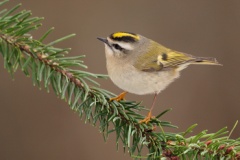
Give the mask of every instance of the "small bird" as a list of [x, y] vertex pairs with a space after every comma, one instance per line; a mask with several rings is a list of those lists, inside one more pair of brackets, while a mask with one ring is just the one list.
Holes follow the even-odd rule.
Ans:
[[181, 70], [185, 69], [188, 65], [193, 64], [220, 65], [215, 58], [205, 57], [198, 57], [188, 54], [176, 51], [168, 48], [158, 43], [139, 34], [132, 33], [128, 32], [116, 32], [105, 38], [96, 38], [105, 43], [105, 52], [107, 64], [107, 70], [110, 78], [116, 86], [124, 90], [125, 91], [118, 96], [110, 99], [110, 102], [114, 100], [118, 101], [123, 100], [127, 92], [139, 95], [154, 94], [153, 102], [150, 110], [148, 114], [145, 119], [142, 120], [138, 123], [147, 123], [151, 120], [152, 116], [152, 111], [154, 107], [156, 100], [157, 95], [163, 90], [179, 76]]

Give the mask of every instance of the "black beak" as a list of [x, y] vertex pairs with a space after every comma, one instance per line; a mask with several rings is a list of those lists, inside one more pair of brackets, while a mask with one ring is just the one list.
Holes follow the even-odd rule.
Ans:
[[109, 45], [108, 40], [105, 38], [103, 38], [97, 37], [97, 39], [107, 44], [108, 45]]

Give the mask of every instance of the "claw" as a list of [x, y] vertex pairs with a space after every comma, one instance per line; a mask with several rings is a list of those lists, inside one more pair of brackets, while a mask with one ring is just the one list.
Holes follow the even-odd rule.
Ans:
[[126, 96], [127, 92], [123, 92], [116, 97], [111, 98], [110, 101], [115, 101], [113, 100], [117, 101], [124, 100], [125, 96]]
[[142, 120], [139, 121], [139, 123], [147, 123], [145, 124], [149, 123], [150, 120], [156, 117], [152, 116], [151, 110], [146, 117]]

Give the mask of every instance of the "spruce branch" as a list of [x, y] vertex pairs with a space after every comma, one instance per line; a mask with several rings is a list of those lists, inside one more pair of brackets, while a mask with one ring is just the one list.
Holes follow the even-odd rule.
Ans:
[[[0, 51], [4, 59], [4, 66], [12, 76], [19, 68], [23, 71], [26, 76], [32, 77], [33, 84], [38, 86], [39, 88], [43, 87], [49, 92], [51, 87], [58, 97], [65, 100], [72, 110], [76, 111], [84, 121], [100, 127], [98, 128], [103, 135], [105, 141], [110, 133], [116, 133], [116, 144], [118, 149], [119, 142], [123, 143], [124, 151], [128, 151], [133, 158], [138, 159], [144, 158], [151, 159], [196, 159], [200, 158], [211, 159], [240, 159], [240, 139], [230, 139], [230, 136], [236, 125], [233, 128], [229, 135], [226, 127], [215, 133], [209, 133], [205, 130], [193, 136], [187, 137], [188, 133], [192, 132], [196, 125], [192, 125], [184, 133], [174, 133], [164, 132], [164, 127], [176, 127], [169, 122], [160, 120], [161, 117], [171, 110], [164, 111], [157, 116], [147, 124], [140, 124], [139, 121], [145, 117], [137, 112], [145, 109], [140, 103], [131, 101], [122, 101], [118, 102], [109, 100], [114, 94], [99, 87], [99, 85], [96, 81], [97, 78], [106, 78], [106, 75], [92, 73], [80, 70], [73, 69], [72, 67], [77, 66], [87, 68], [83, 63], [82, 58], [85, 56], [65, 57], [71, 49], [67, 48], [57, 48], [52, 46], [73, 36], [73, 34], [58, 39], [48, 44], [42, 43], [49, 35], [53, 29], [48, 30], [39, 40], [33, 39], [29, 32], [38, 29], [41, 25], [42, 18], [38, 17], [31, 17], [31, 12], [26, 10], [13, 14], [20, 6], [19, 4], [8, 11], [4, 8], [0, 13]], [[145, 156], [141, 154], [143, 147], [148, 147], [149, 153]], [[160, 133], [154, 130], [155, 125], [161, 128]], [[7, 0], [0, 2], [0, 6], [7, 2]]]

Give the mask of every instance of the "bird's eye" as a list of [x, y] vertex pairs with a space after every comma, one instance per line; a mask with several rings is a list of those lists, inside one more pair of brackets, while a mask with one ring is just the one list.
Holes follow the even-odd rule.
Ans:
[[112, 46], [116, 49], [121, 51], [122, 50], [124, 49], [119, 45], [117, 44], [112, 44]]

